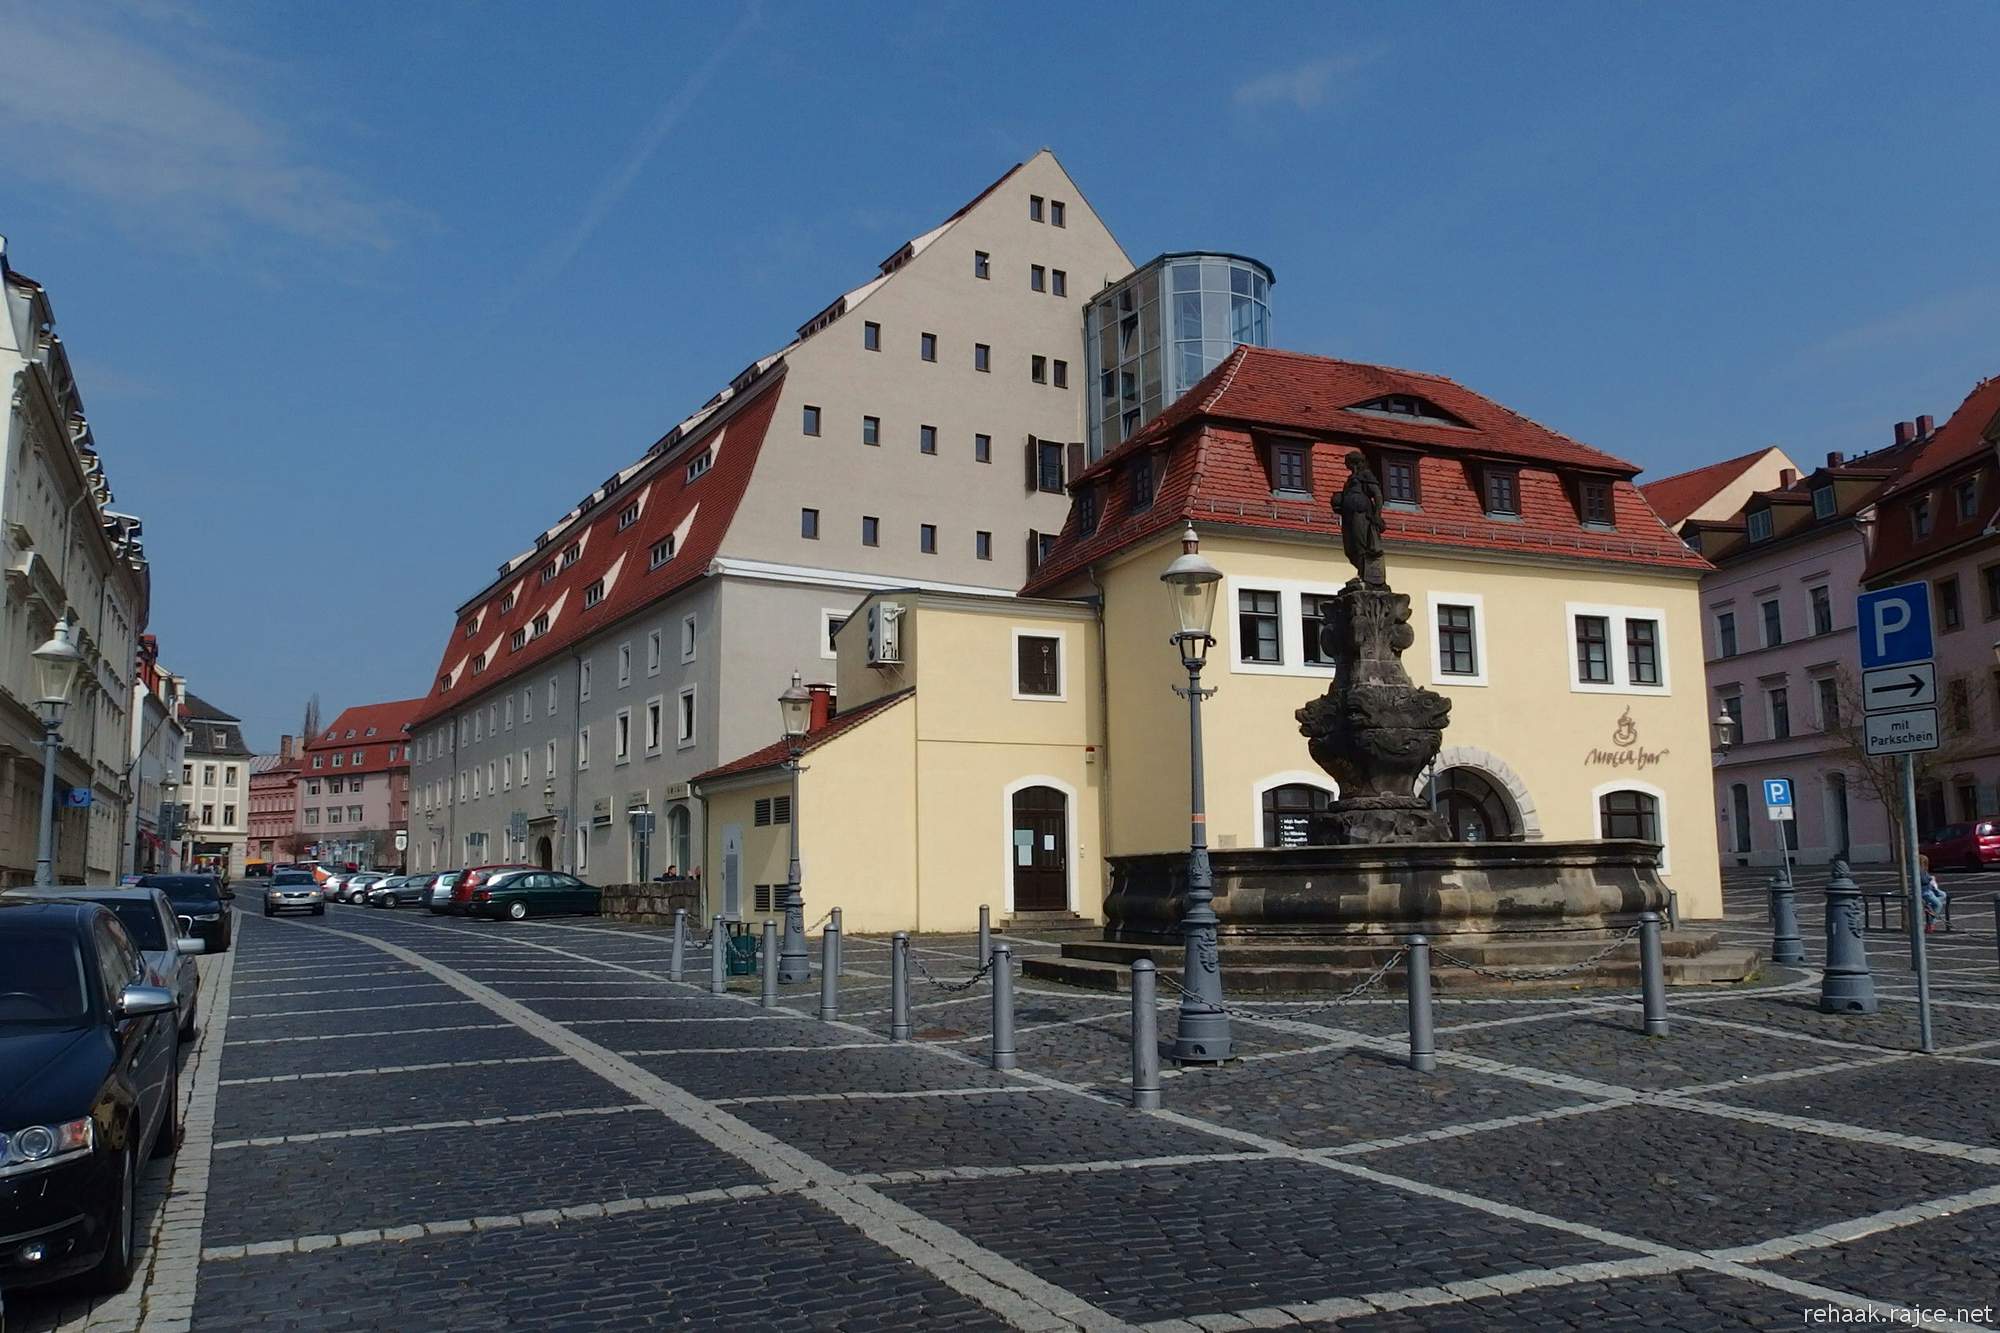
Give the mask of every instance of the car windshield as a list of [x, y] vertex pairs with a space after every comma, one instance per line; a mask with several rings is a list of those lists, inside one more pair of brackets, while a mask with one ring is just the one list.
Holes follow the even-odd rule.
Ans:
[[156, 904], [149, 900], [99, 900], [114, 912], [125, 928], [135, 947], [143, 951], [163, 952], [172, 947], [167, 941]]
[[82, 957], [73, 939], [44, 931], [0, 934], [0, 1029], [16, 1025], [73, 1022], [88, 1012]]
[[219, 882], [209, 876], [149, 876], [141, 881], [144, 886], [162, 889], [175, 904], [213, 902], [219, 899]]
[[317, 883], [308, 872], [278, 872], [272, 881], [274, 886], [309, 886]]

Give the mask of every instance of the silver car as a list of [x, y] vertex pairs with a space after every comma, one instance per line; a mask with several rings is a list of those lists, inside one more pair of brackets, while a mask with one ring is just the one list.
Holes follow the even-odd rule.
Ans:
[[325, 915], [325, 895], [310, 871], [282, 870], [276, 872], [264, 892], [264, 915], [270, 917], [287, 910], [307, 911], [314, 915]]
[[159, 985], [174, 993], [181, 1041], [192, 1040], [198, 1022], [199, 976], [195, 956], [205, 952], [205, 942], [194, 935], [191, 918], [176, 915], [171, 902], [162, 890], [142, 887], [66, 886], [11, 891], [18, 895], [70, 901], [91, 901], [112, 909]]
[[452, 870], [440, 873], [430, 887], [429, 910], [434, 913], [443, 914], [447, 911], [454, 887], [463, 874], [464, 870]]

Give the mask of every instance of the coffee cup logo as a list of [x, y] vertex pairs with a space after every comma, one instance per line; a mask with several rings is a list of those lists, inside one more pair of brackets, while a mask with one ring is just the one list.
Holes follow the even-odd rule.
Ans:
[[1628, 708], [1621, 713], [1612, 735], [1614, 745], [1621, 748], [1634, 746], [1639, 738], [1637, 729]]

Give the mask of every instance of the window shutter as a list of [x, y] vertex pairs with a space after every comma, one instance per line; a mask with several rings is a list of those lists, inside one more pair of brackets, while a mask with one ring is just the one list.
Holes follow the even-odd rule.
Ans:
[[1027, 534], [1026, 559], [1026, 566], [1028, 573], [1032, 575], [1037, 572], [1040, 561], [1040, 532], [1030, 529]]
[[1066, 471], [1064, 479], [1066, 485], [1074, 481], [1082, 472], [1085, 466], [1085, 444], [1081, 442], [1070, 442], [1066, 448]]
[[1039, 447], [1037, 438], [1030, 434], [1027, 438], [1024, 452], [1025, 462], [1025, 485], [1028, 492], [1036, 492], [1039, 488], [1038, 454]]

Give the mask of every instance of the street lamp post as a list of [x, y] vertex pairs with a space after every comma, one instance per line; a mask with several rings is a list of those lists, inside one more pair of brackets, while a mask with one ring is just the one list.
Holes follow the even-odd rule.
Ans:
[[790, 776], [789, 862], [784, 904], [784, 933], [779, 955], [778, 980], [784, 983], [807, 982], [810, 978], [810, 962], [804, 930], [799, 843], [799, 778], [803, 740], [810, 726], [812, 699], [798, 672], [793, 673], [790, 686], [778, 697], [788, 754], [784, 767]]
[[1184, 956], [1178, 1026], [1172, 1054], [1181, 1063], [1215, 1063], [1231, 1058], [1233, 1046], [1229, 1016], [1223, 1006], [1217, 937], [1219, 921], [1212, 907], [1213, 884], [1206, 837], [1205, 790], [1201, 703], [1212, 691], [1201, 688], [1200, 677], [1207, 650], [1216, 643], [1211, 631], [1221, 571], [1199, 553], [1199, 539], [1190, 523], [1182, 537], [1183, 551], [1160, 576], [1170, 595], [1177, 627], [1170, 641], [1179, 651], [1189, 684], [1174, 690], [1188, 701], [1190, 734], [1190, 848], [1188, 856], [1186, 905], [1182, 923]]
[[1736, 724], [1735, 717], [1725, 708], [1720, 708], [1717, 715], [1711, 724], [1712, 730], [1712, 747], [1719, 756], [1725, 757], [1734, 743]]
[[43, 775], [35, 882], [36, 886], [53, 886], [55, 786], [61, 739], [60, 725], [83, 660], [71, 639], [67, 616], [57, 624], [51, 638], [33, 652], [36, 667], [43, 724], [42, 758]]

